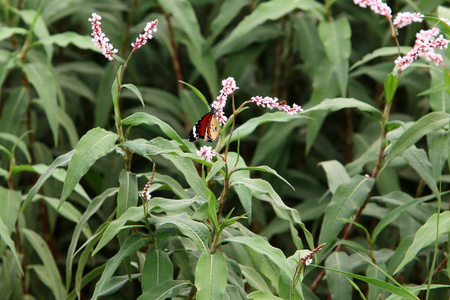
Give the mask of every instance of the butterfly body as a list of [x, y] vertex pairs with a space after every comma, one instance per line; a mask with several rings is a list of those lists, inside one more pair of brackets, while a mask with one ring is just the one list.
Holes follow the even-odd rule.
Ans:
[[202, 139], [207, 142], [212, 142], [216, 141], [220, 134], [220, 126], [215, 114], [215, 110], [213, 109], [203, 116], [194, 126], [190, 132], [188, 136], [188, 141], [193, 142], [197, 140]]

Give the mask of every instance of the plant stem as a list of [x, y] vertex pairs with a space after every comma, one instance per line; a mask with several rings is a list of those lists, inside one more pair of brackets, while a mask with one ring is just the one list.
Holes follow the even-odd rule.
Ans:
[[180, 82], [183, 81], [183, 80], [181, 67], [178, 54], [178, 51], [174, 36], [173, 29], [170, 16], [167, 14], [165, 14], [166, 20], [167, 20], [168, 28], [170, 36], [170, 41], [172, 49], [172, 59], [177, 79], [178, 85], [178, 91], [180, 91], [184, 89], [184, 85]]

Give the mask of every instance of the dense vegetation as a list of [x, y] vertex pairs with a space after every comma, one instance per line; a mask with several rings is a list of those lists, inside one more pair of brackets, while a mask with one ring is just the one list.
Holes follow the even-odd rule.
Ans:
[[83, 0], [1, 0], [0, 15], [0, 290], [2, 299], [286, 299], [450, 299], [449, 233], [450, 89], [449, 10], [447, 1], [315, 0], [160, 0], [154, 1]]

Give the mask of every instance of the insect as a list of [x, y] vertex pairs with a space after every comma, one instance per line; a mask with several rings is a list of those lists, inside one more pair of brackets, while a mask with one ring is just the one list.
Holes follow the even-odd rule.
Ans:
[[204, 115], [194, 126], [190, 132], [188, 137], [188, 141], [193, 142], [199, 139], [202, 139], [207, 142], [212, 142], [216, 141], [220, 134], [220, 128], [219, 123], [216, 117], [216, 111], [212, 107], [211, 111]]

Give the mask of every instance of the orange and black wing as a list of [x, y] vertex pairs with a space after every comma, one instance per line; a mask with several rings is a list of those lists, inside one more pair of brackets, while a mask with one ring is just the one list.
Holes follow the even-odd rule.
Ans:
[[188, 136], [188, 141], [193, 142], [199, 139], [202, 139], [208, 142], [214, 142], [218, 137], [220, 133], [220, 127], [217, 119], [213, 111], [211, 111], [203, 116], [194, 126], [190, 132]]

